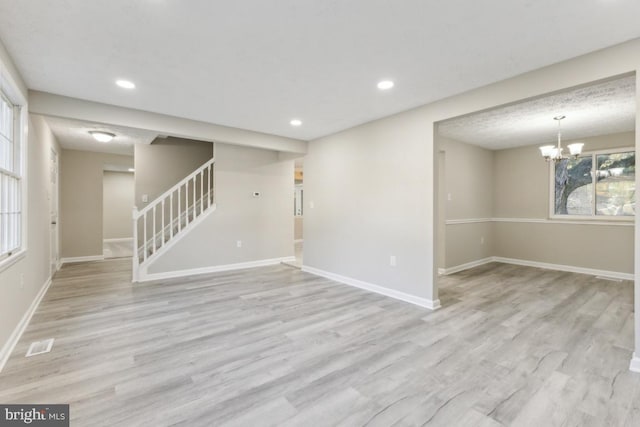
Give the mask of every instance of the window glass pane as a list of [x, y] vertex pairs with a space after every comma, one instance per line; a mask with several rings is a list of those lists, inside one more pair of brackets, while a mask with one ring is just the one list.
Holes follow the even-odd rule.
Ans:
[[0, 167], [13, 172], [14, 159], [13, 144], [13, 107], [5, 98], [0, 96]]
[[635, 214], [635, 152], [626, 152], [624, 153], [603, 154], [597, 156], [596, 185], [596, 215], [631, 216]]
[[566, 159], [559, 162], [555, 165], [555, 214], [560, 215], [592, 215], [592, 197], [593, 192], [591, 171], [592, 167], [592, 156], [586, 156], [575, 159]]

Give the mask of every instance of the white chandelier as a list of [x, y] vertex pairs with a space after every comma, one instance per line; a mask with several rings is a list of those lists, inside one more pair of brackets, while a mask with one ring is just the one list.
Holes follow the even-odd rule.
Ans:
[[[554, 117], [554, 118], [558, 123], [557, 146], [551, 145], [547, 145], [539, 147], [542, 157], [548, 162], [552, 160], [555, 162], [570, 158], [569, 156], [563, 156], [562, 152], [563, 150], [561, 143], [561, 121], [567, 116], [562, 115]], [[584, 144], [582, 143], [574, 143], [567, 146], [571, 157], [576, 158], [580, 155]]]

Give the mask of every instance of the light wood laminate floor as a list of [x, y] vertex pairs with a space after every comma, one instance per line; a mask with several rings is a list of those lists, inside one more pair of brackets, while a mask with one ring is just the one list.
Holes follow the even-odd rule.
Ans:
[[[123, 259], [63, 266], [0, 377], [0, 403], [71, 403], [72, 426], [184, 425], [189, 426], [500, 426], [640, 426], [640, 376], [627, 371], [633, 344], [632, 283], [617, 283], [582, 275], [492, 263], [441, 279], [442, 309], [434, 312], [317, 277], [286, 266], [278, 266], [131, 285], [129, 262]], [[53, 352], [25, 359], [24, 355], [30, 342], [55, 337]]]

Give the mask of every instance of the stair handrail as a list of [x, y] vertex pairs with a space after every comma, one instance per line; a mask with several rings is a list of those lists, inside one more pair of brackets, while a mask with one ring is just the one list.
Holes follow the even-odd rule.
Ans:
[[159, 205], [163, 200], [167, 198], [180, 187], [186, 182], [192, 179], [197, 175], [215, 163], [215, 157], [213, 157], [210, 159], [201, 166], [195, 170], [186, 177], [182, 179], [172, 187], [157, 197], [151, 202], [146, 206], [140, 210], [135, 209], [134, 214], [134, 219], [140, 218], [142, 216], [156, 205]]
[[[162, 248], [178, 234], [187, 228], [191, 222], [195, 221], [197, 216], [202, 215], [205, 211], [203, 198], [206, 196], [208, 212], [213, 205], [215, 209], [215, 194], [213, 190], [213, 175], [215, 164], [215, 157], [212, 157], [169, 189], [157, 197], [140, 211], [135, 205], [132, 212], [133, 226], [134, 253], [133, 260], [133, 282], [138, 281], [141, 268], [158, 255], [157, 249]], [[178, 224], [178, 230], [173, 233], [173, 202], [175, 193], [177, 193], [178, 201], [178, 210], [177, 214]], [[182, 214], [180, 204], [181, 190], [185, 185], [185, 211], [186, 225], [181, 226]], [[170, 234], [167, 238], [165, 231], [165, 205], [168, 200], [170, 208], [169, 225]], [[152, 222], [152, 231], [151, 238], [147, 240], [147, 216], [150, 211], [153, 215]], [[161, 208], [160, 231], [156, 231], [156, 208]], [[193, 205], [188, 204], [189, 182], [193, 182]], [[198, 176], [200, 177], [200, 200], [197, 199], [196, 185]], [[142, 220], [143, 236], [138, 235], [139, 220]], [[207, 174], [208, 190], [204, 192], [204, 184], [205, 170]], [[193, 208], [193, 218], [189, 222], [189, 212]], [[159, 245], [157, 238], [158, 234], [162, 237]], [[198, 203], [200, 207], [200, 214], [197, 213]], [[141, 236], [143, 246], [139, 246]], [[148, 253], [149, 248], [153, 248], [151, 254]], [[142, 260], [139, 252], [142, 248]]]

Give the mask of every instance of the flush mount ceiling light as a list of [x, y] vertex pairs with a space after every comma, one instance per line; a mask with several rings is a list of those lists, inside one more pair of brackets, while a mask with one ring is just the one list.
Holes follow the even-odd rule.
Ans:
[[381, 90], [386, 90], [390, 89], [394, 87], [394, 82], [390, 80], [384, 80], [379, 82], [378, 81], [377, 88]]
[[302, 121], [298, 119], [294, 119], [290, 121], [291, 126], [300, 126], [302, 125]]
[[[569, 157], [562, 154], [563, 149], [561, 143], [561, 121], [567, 117], [562, 115], [553, 118], [558, 122], [557, 146], [552, 145], [548, 145], [540, 147], [539, 148], [544, 159], [548, 162], [552, 160], [558, 162], [564, 159], [568, 159]], [[574, 143], [567, 146], [571, 157], [576, 158], [581, 154], [584, 143]]]
[[120, 79], [116, 81], [116, 83], [119, 87], [127, 89], [133, 89], [135, 88], [135, 84], [133, 82], [126, 80]]
[[112, 133], [100, 131], [89, 131], [89, 132], [93, 137], [95, 139], [100, 142], [105, 143], [110, 142], [116, 135]]

